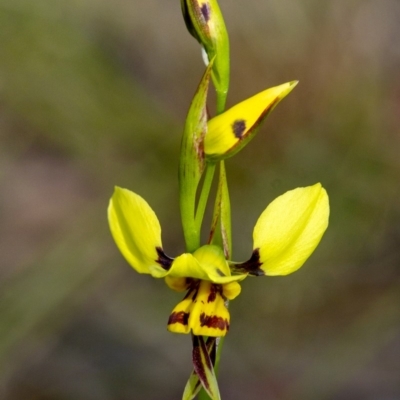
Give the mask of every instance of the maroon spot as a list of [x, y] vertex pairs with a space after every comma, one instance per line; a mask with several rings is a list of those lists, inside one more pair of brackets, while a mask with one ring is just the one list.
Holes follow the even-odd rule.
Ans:
[[232, 130], [236, 138], [241, 139], [246, 129], [246, 121], [244, 120], [236, 120], [232, 125]]
[[187, 313], [183, 311], [179, 311], [181, 312], [173, 312], [170, 316], [168, 321], [168, 325], [179, 323], [186, 326], [188, 323], [188, 321], [190, 313]]
[[165, 270], [169, 270], [170, 266], [171, 267], [173, 260], [172, 258], [166, 255], [161, 247], [156, 247], [156, 250], [158, 255], [158, 259], [156, 260], [155, 261], [162, 266]]
[[250, 275], [259, 276], [265, 275], [264, 271], [260, 269], [260, 266], [264, 263], [260, 262], [260, 256], [259, 249], [255, 249], [252, 254], [249, 260], [241, 264], [235, 266], [235, 270], [236, 269], [240, 271], [248, 272]]
[[223, 331], [225, 330], [229, 331], [229, 324], [228, 320], [218, 316], [209, 316], [204, 313], [203, 312], [200, 316], [200, 323], [201, 327], [205, 326], [211, 328], [219, 329]]
[[204, 3], [201, 8], [201, 12], [203, 16], [206, 23], [209, 21], [211, 12], [210, 6], [208, 3]]

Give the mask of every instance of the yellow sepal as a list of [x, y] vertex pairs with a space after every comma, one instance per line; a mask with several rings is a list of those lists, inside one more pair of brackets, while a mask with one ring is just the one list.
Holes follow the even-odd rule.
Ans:
[[291, 190], [275, 199], [264, 211], [258, 219], [253, 232], [254, 248], [253, 255], [260, 264], [259, 268], [267, 275], [287, 275], [299, 269], [318, 245], [328, 225], [329, 215], [329, 201], [327, 193], [320, 183], [312, 186]]
[[297, 85], [298, 81], [294, 81], [270, 88], [253, 96], [238, 104], [221, 114], [208, 121], [208, 129], [204, 143], [204, 150], [207, 157], [213, 159], [226, 158], [231, 156], [237, 152], [241, 147], [247, 143], [250, 135], [271, 110]]

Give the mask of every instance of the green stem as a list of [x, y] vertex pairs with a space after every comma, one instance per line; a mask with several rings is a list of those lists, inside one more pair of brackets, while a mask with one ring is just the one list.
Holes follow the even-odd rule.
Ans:
[[216, 91], [217, 96], [216, 103], [216, 115], [218, 115], [224, 112], [226, 103], [227, 93], [217, 92]]
[[[201, 225], [203, 218], [206, 204], [209, 193], [211, 186], [212, 180], [215, 170], [216, 164], [208, 164], [206, 174], [202, 189], [202, 192], [200, 196], [198, 208], [196, 213], [195, 226], [198, 227], [198, 231], [200, 232]], [[216, 360], [214, 368], [215, 374], [217, 377], [222, 351], [224, 341], [224, 337], [220, 337], [216, 344], [217, 348]], [[225, 109], [226, 98], [226, 94], [221, 93], [217, 92], [217, 106], [216, 115], [221, 114]], [[203, 388], [198, 395], [198, 400], [212, 400]], [[220, 172], [218, 185], [219, 187], [222, 175]], [[226, 178], [225, 178], [222, 184], [227, 185]], [[231, 232], [228, 232], [228, 236], [231, 237]], [[228, 308], [229, 303], [227, 300], [226, 305]], [[212, 172], [208, 170], [212, 168]], [[211, 178], [207, 176], [211, 174]], [[230, 214], [229, 217], [230, 220]]]
[[216, 165], [215, 163], [211, 164], [207, 164], [205, 174], [205, 176], [202, 187], [196, 212], [195, 221], [195, 226], [198, 233], [198, 239], [200, 244], [201, 228], [208, 199], [213, 179], [215, 171]]

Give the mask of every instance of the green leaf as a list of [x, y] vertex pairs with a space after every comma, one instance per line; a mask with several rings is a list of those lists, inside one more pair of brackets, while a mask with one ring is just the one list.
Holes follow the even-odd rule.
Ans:
[[196, 194], [199, 183], [205, 167], [204, 143], [204, 139], [207, 129], [207, 118], [206, 103], [210, 77], [213, 62], [211, 62], [205, 72], [193, 99], [187, 116], [182, 140], [179, 170], [180, 205], [183, 228], [187, 251], [192, 252], [200, 246], [200, 234], [195, 222], [195, 214]]

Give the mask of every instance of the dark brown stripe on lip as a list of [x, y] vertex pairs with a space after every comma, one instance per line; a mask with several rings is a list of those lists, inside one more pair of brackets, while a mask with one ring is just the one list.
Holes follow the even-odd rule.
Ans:
[[200, 282], [200, 281], [195, 279], [189, 278], [187, 278], [188, 287], [188, 291], [184, 298], [184, 300], [188, 298], [191, 298], [192, 301], [195, 301], [198, 293]]
[[168, 321], [168, 325], [179, 323], [185, 326], [187, 326], [190, 313], [187, 313], [183, 311], [179, 311], [181, 312], [173, 312], [170, 316]]
[[221, 318], [223, 317], [215, 316], [209, 316], [204, 313], [203, 312], [200, 316], [200, 323], [201, 327], [205, 326], [211, 328], [219, 329], [223, 331], [225, 330], [228, 331], [229, 329], [229, 324], [228, 320]]
[[217, 284], [212, 284], [210, 289], [210, 293], [207, 299], [207, 303], [214, 302], [218, 293], [219, 294], [222, 296], [222, 286]]

